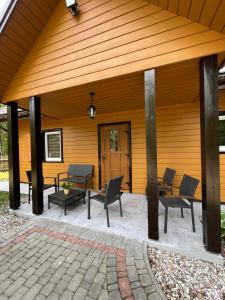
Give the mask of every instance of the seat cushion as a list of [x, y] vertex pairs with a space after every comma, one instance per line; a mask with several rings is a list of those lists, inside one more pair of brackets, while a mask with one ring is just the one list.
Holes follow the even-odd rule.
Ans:
[[161, 202], [164, 207], [172, 207], [176, 208], [174, 207], [183, 208], [189, 208], [191, 207], [190, 204], [183, 200], [182, 198], [178, 197], [159, 197], [160, 202]]

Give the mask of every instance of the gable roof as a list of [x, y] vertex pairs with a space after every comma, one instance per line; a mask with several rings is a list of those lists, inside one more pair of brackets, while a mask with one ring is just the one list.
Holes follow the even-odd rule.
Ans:
[[[60, 0], [60, 3], [36, 42], [11, 82], [3, 97], [4, 102], [21, 99], [34, 95], [39, 95], [53, 91], [60, 90], [106, 78], [120, 76], [141, 71], [148, 68], [155, 68], [165, 65], [225, 51], [225, 35], [173, 13], [168, 10], [163, 10], [160, 6], [151, 5], [142, 0], [106, 0], [96, 1], [79, 0], [81, 14], [79, 18], [72, 18], [65, 6], [65, 0]], [[182, 2], [177, 0], [172, 0], [168, 3]], [[24, 2], [29, 0], [19, 0], [19, 4]], [[39, 0], [30, 0], [29, 4], [35, 2]], [[39, 16], [37, 12], [32, 8], [33, 13]], [[163, 2], [156, 0], [154, 4]], [[47, 0], [41, 0], [45, 5]], [[190, 1], [194, 4], [196, 0]], [[28, 32], [32, 29], [30, 25]]]
[[162, 8], [170, 11], [177, 14], [177, 15], [182, 16], [200, 24], [222, 33], [225, 33], [225, 0], [144, 0], [154, 5], [156, 5]]
[[16, 1], [11, 1], [11, 5], [15, 4], [14, 9], [9, 11], [11, 13], [8, 17], [7, 23], [0, 34], [0, 98], [1, 98], [10, 82], [32, 47], [35, 41], [46, 24], [49, 17], [54, 10], [58, 0], [18, 0]]

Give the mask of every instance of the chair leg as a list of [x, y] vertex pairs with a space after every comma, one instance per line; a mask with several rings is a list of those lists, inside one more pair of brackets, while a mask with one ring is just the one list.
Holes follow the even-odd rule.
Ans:
[[88, 219], [90, 219], [90, 190], [88, 190]]
[[194, 215], [193, 202], [191, 206], [191, 210], [192, 222], [193, 232], [195, 232], [195, 222]]
[[123, 217], [122, 207], [121, 198], [122, 197], [119, 197], [120, 211], [120, 216]]
[[167, 233], [167, 229], [168, 215], [168, 208], [166, 205], [165, 210], [165, 214], [164, 227], [164, 233]]
[[182, 207], [181, 210], [181, 217], [184, 218], [183, 209]]
[[106, 210], [107, 222], [107, 226], [110, 227], [109, 219], [108, 206], [107, 204], [106, 206]]

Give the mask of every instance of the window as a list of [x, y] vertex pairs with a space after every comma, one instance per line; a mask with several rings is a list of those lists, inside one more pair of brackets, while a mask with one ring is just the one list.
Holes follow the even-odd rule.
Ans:
[[110, 132], [110, 147], [111, 151], [118, 151], [118, 130], [115, 129], [111, 129]]
[[221, 153], [225, 153], [225, 112], [220, 112], [219, 119], [219, 152]]
[[62, 129], [51, 129], [53, 130], [48, 130], [43, 132], [44, 138], [44, 157], [45, 162], [63, 162], [63, 157], [62, 140]]

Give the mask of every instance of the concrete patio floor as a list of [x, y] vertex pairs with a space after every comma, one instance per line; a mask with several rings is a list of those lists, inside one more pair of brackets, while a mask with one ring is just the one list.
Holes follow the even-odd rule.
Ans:
[[[196, 232], [192, 233], [192, 228], [190, 210], [184, 210], [184, 219], [181, 218], [180, 209], [170, 209], [168, 221], [168, 233], [164, 234], [163, 230], [164, 220], [164, 208], [160, 203], [159, 208], [159, 229], [160, 237], [159, 241], [149, 240], [147, 232], [147, 204], [146, 197], [143, 195], [124, 193], [122, 197], [123, 217], [120, 217], [119, 208], [119, 204], [115, 203], [109, 207], [110, 228], [107, 228], [105, 211], [101, 203], [94, 201], [91, 202], [91, 220], [87, 220], [87, 203], [84, 205], [82, 201], [68, 207], [67, 214], [65, 217], [63, 208], [57, 205], [51, 204], [50, 211], [47, 206], [48, 195], [55, 191], [50, 189], [44, 192], [44, 213], [39, 217], [46, 219], [50, 219], [83, 227], [108, 233], [115, 234], [142, 241], [146, 241], [150, 246], [179, 253], [183, 255], [194, 257], [204, 260], [217, 263], [223, 263], [222, 256], [211, 253], [205, 250], [202, 240], [201, 207], [201, 203], [194, 203], [194, 207], [196, 228]], [[32, 211], [32, 205], [27, 203], [23, 203], [16, 213], [28, 216], [33, 216]], [[8, 191], [8, 182], [0, 182], [0, 190], [4, 191]], [[21, 184], [21, 193], [28, 194], [28, 186], [25, 184]]]

